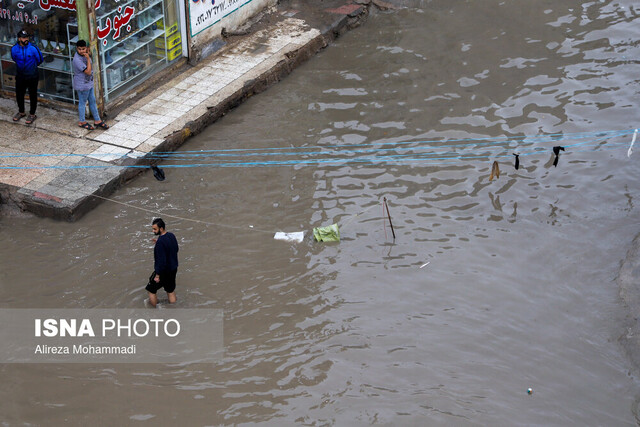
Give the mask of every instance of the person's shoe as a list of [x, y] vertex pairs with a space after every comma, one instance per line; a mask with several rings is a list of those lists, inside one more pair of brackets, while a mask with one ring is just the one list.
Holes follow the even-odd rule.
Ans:
[[34, 114], [29, 114], [29, 115], [25, 123], [28, 125], [33, 123], [37, 118], [38, 117]]
[[18, 112], [13, 116], [13, 120], [14, 122], [18, 122], [21, 119], [27, 115], [24, 113]]

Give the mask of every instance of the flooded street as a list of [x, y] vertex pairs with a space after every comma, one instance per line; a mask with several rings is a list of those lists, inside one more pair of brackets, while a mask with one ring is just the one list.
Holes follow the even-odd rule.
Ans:
[[[640, 232], [637, 206], [640, 151], [626, 157], [633, 129], [638, 127], [640, 10], [629, 1], [432, 1], [393, 11], [373, 13], [362, 27], [351, 31], [266, 92], [253, 97], [182, 147], [186, 151], [244, 148], [266, 153], [228, 152], [165, 160], [166, 181], [158, 182], [147, 171], [74, 224], [8, 214], [0, 219], [2, 308], [141, 308], [146, 295], [143, 289], [153, 265], [151, 219], [161, 215], [179, 240], [178, 307], [224, 309], [225, 361], [215, 365], [107, 365], [65, 364], [1, 365], [0, 420], [4, 425], [86, 425], [98, 421], [102, 425], [215, 425], [253, 423], [268, 425], [637, 425], [640, 390], [637, 371], [622, 348], [626, 313], [615, 278], [635, 236]], [[341, 243], [314, 243], [311, 229], [339, 222]], [[305, 240], [299, 244], [273, 240], [275, 231], [306, 231]], [[388, 199], [396, 240], [382, 218], [382, 197]], [[499, 161], [500, 177], [489, 182], [492, 161]], [[554, 168], [553, 146], [564, 146]], [[514, 169], [514, 153], [519, 153], [520, 169]]]

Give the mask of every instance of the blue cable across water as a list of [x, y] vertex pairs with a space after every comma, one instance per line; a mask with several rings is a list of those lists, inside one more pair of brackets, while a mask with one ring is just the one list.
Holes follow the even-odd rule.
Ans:
[[[631, 130], [590, 132], [513, 137], [489, 137], [446, 140], [447, 144], [442, 144], [443, 140], [406, 141], [336, 145], [291, 147], [271, 147], [256, 149], [240, 148], [169, 152], [152, 152], [144, 157], [148, 158], [152, 157], [167, 158], [197, 156], [232, 156], [236, 157], [246, 156], [250, 157], [257, 156], [290, 155], [323, 155], [335, 153], [343, 154], [346, 149], [359, 147], [382, 147], [367, 150], [346, 150], [350, 153], [386, 151], [391, 150], [413, 150], [418, 148], [441, 149], [454, 149], [466, 147], [473, 147], [498, 143], [500, 147], [504, 147], [504, 142], [521, 140], [528, 145], [536, 143], [552, 142], [590, 138], [595, 136], [611, 138], [625, 135], [635, 132]], [[36, 154], [6, 153], [0, 157], [30, 157], [53, 156], [86, 156], [86, 154], [65, 153], [61, 154]], [[281, 152], [281, 150], [301, 150], [320, 149], [324, 151], [295, 152]], [[509, 141], [496, 141], [500, 138], [507, 138]], [[463, 144], [451, 144], [451, 142], [468, 142]], [[413, 147], [402, 147], [412, 143]], [[429, 145], [421, 147], [424, 143]], [[437, 146], [431, 145], [438, 142]], [[388, 148], [381, 148], [387, 146], [392, 146]], [[105, 156], [111, 155], [105, 152]], [[478, 141], [492, 140], [487, 142]]]
[[[632, 134], [636, 129], [626, 130], [590, 132], [511, 137], [491, 137], [443, 140], [408, 141], [300, 147], [272, 147], [257, 149], [247, 149], [241, 148], [172, 152], [158, 152], [150, 153], [141, 158], [148, 160], [167, 160], [180, 161], [201, 160], [207, 158], [234, 157], [239, 161], [213, 162], [209, 163], [163, 164], [162, 168], [223, 167], [252, 167], [306, 165], [315, 164], [374, 163], [389, 162], [400, 163], [419, 162], [423, 165], [450, 164], [461, 161], [495, 158], [513, 158], [512, 154], [517, 152], [521, 157], [549, 151], [550, 147], [547, 143], [559, 144], [563, 141], [578, 141], [571, 144], [564, 144], [565, 148], [587, 147], [594, 146], [596, 150], [611, 139]], [[75, 165], [27, 166], [12, 165], [0, 166], [0, 169], [86, 169], [109, 168], [148, 168], [148, 165], [126, 165], [104, 164], [102, 165]], [[33, 154], [1, 153], [0, 158], [24, 158], [77, 156], [86, 157], [86, 154]], [[476, 154], [470, 152], [466, 155], [455, 150], [471, 151], [475, 147], [483, 147], [485, 152]], [[263, 156], [280, 156], [278, 159], [264, 161], [250, 160]], [[608, 142], [609, 145], [624, 145], [628, 142]], [[391, 154], [390, 152], [406, 152], [406, 154]], [[322, 151], [292, 151], [318, 149]], [[367, 156], [348, 157], [365, 153]], [[324, 158], [308, 159], [314, 156], [321, 156]], [[127, 154], [119, 158], [132, 158]], [[501, 150], [491, 154], [491, 149]], [[351, 148], [373, 147], [366, 149], [355, 149]], [[107, 152], [104, 156], [114, 156]]]

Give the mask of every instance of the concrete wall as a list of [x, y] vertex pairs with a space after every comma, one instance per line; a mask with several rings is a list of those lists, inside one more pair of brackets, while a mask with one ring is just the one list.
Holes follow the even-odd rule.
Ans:
[[[197, 34], [191, 36], [189, 47], [189, 58], [192, 63], [197, 62], [219, 49], [224, 44], [220, 33], [224, 27], [228, 31], [234, 31], [264, 10], [270, 7], [276, 6], [279, 0], [250, 0], [238, 8], [229, 13], [217, 22], [203, 30], [196, 29]], [[187, 13], [186, 19], [188, 28], [193, 28], [193, 26], [189, 27], [192, 17]], [[225, 0], [228, 2], [234, 0]]]

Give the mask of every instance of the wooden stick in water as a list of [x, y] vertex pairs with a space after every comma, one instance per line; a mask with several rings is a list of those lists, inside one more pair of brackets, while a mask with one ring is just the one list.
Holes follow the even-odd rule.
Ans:
[[385, 208], [385, 203], [383, 200], [382, 206], [382, 210], [383, 210], [382, 214], [383, 220], [383, 227], [385, 235], [385, 242], [387, 238], [386, 227], [386, 222], [384, 218]]
[[390, 226], [394, 240], [396, 238], [394, 229], [391, 218], [387, 202], [386, 197], [383, 198], [383, 199], [386, 209], [390, 225]]

